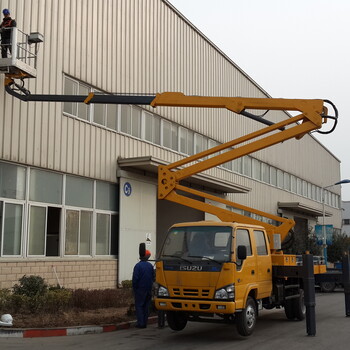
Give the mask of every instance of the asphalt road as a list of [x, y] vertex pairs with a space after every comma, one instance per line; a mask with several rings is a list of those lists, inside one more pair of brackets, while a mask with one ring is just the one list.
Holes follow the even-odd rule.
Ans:
[[0, 348], [5, 350], [16, 349], [48, 349], [52, 350], [61, 349], [83, 349], [88, 350], [97, 349], [106, 350], [110, 349], [171, 350], [193, 350], [197, 349], [206, 350], [247, 349], [272, 350], [285, 348], [289, 350], [314, 349], [320, 350], [347, 349], [350, 343], [350, 317], [345, 317], [345, 308], [344, 295], [341, 291], [328, 294], [316, 293], [316, 337], [307, 336], [305, 322], [289, 321], [285, 318], [284, 310], [263, 310], [260, 314], [255, 332], [249, 337], [242, 337], [237, 333], [235, 325], [199, 323], [189, 323], [183, 331], [176, 332], [167, 327], [159, 330], [156, 325], [151, 325], [146, 329], [137, 329], [133, 328], [115, 332], [92, 335], [24, 339], [12, 338], [0, 338]]

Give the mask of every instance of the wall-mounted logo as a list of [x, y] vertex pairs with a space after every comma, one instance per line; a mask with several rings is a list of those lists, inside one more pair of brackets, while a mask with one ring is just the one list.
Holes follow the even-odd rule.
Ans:
[[125, 182], [123, 189], [124, 191], [125, 196], [130, 196], [132, 192], [132, 188], [130, 183], [129, 182]]

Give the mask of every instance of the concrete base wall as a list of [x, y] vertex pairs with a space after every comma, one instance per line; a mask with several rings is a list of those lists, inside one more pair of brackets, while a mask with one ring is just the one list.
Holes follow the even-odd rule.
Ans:
[[[117, 268], [118, 264], [117, 260], [82, 260], [78, 260], [54, 261], [32, 260], [24, 262], [18, 262], [0, 261], [0, 288], [12, 288], [23, 275], [34, 275], [43, 277], [49, 285], [58, 285], [58, 280], [62, 287], [74, 289], [80, 288], [91, 289], [96, 289], [117, 288]], [[57, 274], [56, 278], [55, 270]]]

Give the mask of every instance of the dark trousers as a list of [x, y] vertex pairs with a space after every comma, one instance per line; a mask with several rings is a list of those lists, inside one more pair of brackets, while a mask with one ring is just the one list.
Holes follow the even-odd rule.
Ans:
[[1, 42], [1, 52], [2, 58], [7, 58], [7, 52], [8, 50], [11, 54], [12, 53], [11, 40], [12, 39], [3, 38]]
[[135, 305], [136, 314], [137, 320], [137, 326], [142, 327], [146, 327], [147, 325], [149, 310], [151, 299], [151, 292], [147, 290], [143, 289], [134, 289]]

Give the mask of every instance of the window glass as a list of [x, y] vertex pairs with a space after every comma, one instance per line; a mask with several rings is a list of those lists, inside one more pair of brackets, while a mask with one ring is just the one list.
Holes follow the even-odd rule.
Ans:
[[277, 186], [277, 169], [271, 166], [270, 169], [270, 182], [272, 185]]
[[151, 113], [145, 112], [144, 113], [144, 121], [145, 129], [144, 134], [145, 140], [152, 142], [153, 142], [153, 116]]
[[77, 255], [78, 253], [78, 247], [79, 225], [79, 211], [67, 210], [66, 213], [66, 229], [65, 250], [65, 254], [68, 255]]
[[106, 106], [102, 104], [93, 104], [93, 121], [101, 125], [105, 125], [104, 116], [105, 118], [105, 110]]
[[302, 195], [302, 180], [299, 178], [297, 178], [297, 193], [298, 195]]
[[103, 182], [97, 180], [96, 185], [96, 208], [105, 210], [118, 211], [118, 189], [117, 185]]
[[[83, 103], [78, 103], [77, 105], [78, 111], [77, 116], [81, 119], [88, 120], [88, 111], [89, 107], [87, 104]], [[86, 97], [89, 93], [90, 92], [88, 87], [81, 84], [79, 84], [79, 90], [78, 94], [81, 95], [86, 95]]]
[[312, 187], [311, 183], [307, 183], [307, 196], [308, 198], [312, 198]]
[[285, 172], [284, 175], [284, 189], [289, 190], [287, 191], [291, 191], [291, 179], [290, 174], [289, 174]]
[[282, 172], [279, 168], [277, 171], [277, 185], [279, 188], [283, 188], [284, 184], [284, 179], [283, 170]]
[[317, 186], [313, 185], [311, 187], [311, 198], [315, 200], [316, 200], [316, 187]]
[[171, 148], [176, 151], [178, 150], [178, 129], [177, 125], [172, 125], [172, 131], [171, 129], [172, 137], [172, 143]]
[[108, 104], [106, 107], [106, 126], [111, 129], [116, 130], [117, 130], [118, 112], [118, 105]]
[[232, 161], [233, 165], [233, 170], [238, 173], [242, 174], [242, 158], [238, 158]]
[[44, 255], [45, 251], [46, 222], [46, 208], [42, 207], [31, 206], [30, 209], [29, 240], [28, 253], [30, 255]]
[[187, 149], [187, 154], [189, 155], [193, 155], [194, 153], [194, 132], [189, 130], [187, 130], [187, 144], [188, 142]]
[[251, 256], [252, 254], [251, 244], [248, 230], [244, 229], [237, 229], [236, 232], [236, 248], [241, 245], [246, 246], [247, 250], [247, 256]]
[[261, 168], [261, 163], [260, 161], [256, 159], [252, 159], [253, 165], [253, 178], [257, 180], [261, 180], [262, 179]]
[[110, 221], [110, 216], [106, 214], [102, 214], [98, 213], [97, 215], [96, 228], [96, 254], [99, 255], [108, 255], [109, 253], [109, 243]]
[[80, 245], [79, 254], [82, 255], [91, 255], [91, 247], [92, 225], [92, 212], [85, 211], [81, 211], [80, 216]]
[[26, 168], [10, 164], [0, 162], [0, 197], [10, 198], [17, 199], [25, 199], [26, 183]]
[[128, 134], [131, 134], [131, 106], [127, 105], [121, 105], [121, 131]]
[[134, 136], [140, 138], [141, 136], [141, 109], [137, 107], [132, 107], [132, 136]]
[[161, 118], [157, 116], [153, 116], [153, 135], [154, 137], [153, 142], [158, 145], [162, 144], [161, 143]]
[[[208, 139], [208, 149], [214, 148], [215, 147], [219, 145], [219, 142], [216, 141], [211, 139]], [[213, 153], [213, 154], [208, 156], [208, 158], [214, 157], [220, 154], [222, 152], [215, 152], [217, 153]]]
[[188, 144], [187, 139], [187, 129], [183, 127], [180, 126], [179, 129], [179, 141], [180, 139], [179, 147], [179, 151], [184, 154], [188, 154], [187, 148]]
[[[78, 83], [66, 77], [65, 76], [64, 83], [64, 94], [67, 95], [77, 95], [78, 89]], [[64, 112], [74, 115], [78, 114], [77, 113], [77, 103], [68, 102], [64, 102], [64, 104], [63, 108]]]
[[252, 158], [248, 156], [244, 156], [243, 161], [243, 171], [244, 175], [251, 177], [252, 173]]
[[266, 183], [270, 183], [270, 166], [265, 163], [262, 163], [261, 166], [262, 177], [262, 181], [264, 181]]
[[162, 122], [163, 138], [163, 146], [169, 148], [171, 148], [172, 137], [171, 130], [171, 123], [167, 121], [163, 120]]
[[304, 179], [302, 182], [302, 195], [306, 197], [307, 195], [307, 183]]
[[93, 181], [88, 179], [72, 176], [66, 175], [66, 204], [69, 205], [89, 208], [93, 208]]
[[291, 175], [291, 190], [293, 193], [297, 193], [297, 180], [295, 176], [293, 175]]
[[[21, 245], [22, 223], [22, 205], [9, 203], [5, 203], [4, 207], [4, 226], [2, 230], [0, 225], [0, 242], [3, 241], [2, 248], [2, 255], [21, 255]], [[0, 206], [0, 219], [2, 219], [1, 208]]]
[[59, 174], [41, 170], [31, 169], [30, 174], [30, 192], [29, 196], [31, 201], [43, 202], [47, 203], [60, 204], [62, 203], [62, 183], [63, 175]]
[[266, 244], [265, 236], [263, 231], [255, 231], [254, 229], [254, 234], [256, 243], [257, 253], [259, 255], [268, 255], [267, 245]]
[[195, 143], [195, 153], [198, 153], [203, 151], [207, 149], [207, 139], [203, 136], [199, 134], [195, 134], [195, 139], [194, 137]]

